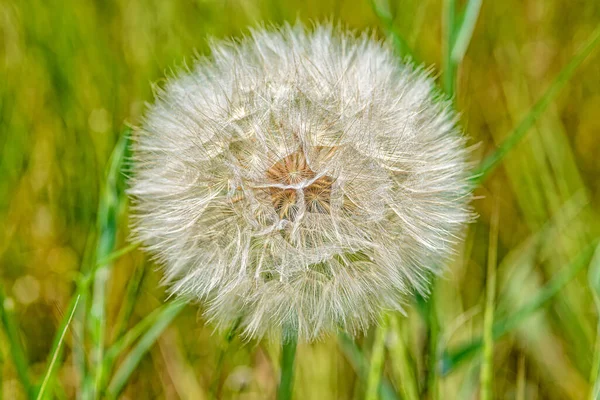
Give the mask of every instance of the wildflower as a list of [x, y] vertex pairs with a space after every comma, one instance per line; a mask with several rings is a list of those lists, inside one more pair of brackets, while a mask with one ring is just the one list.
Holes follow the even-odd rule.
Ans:
[[149, 110], [136, 138], [134, 175], [130, 192], [134, 200], [134, 233], [162, 266], [173, 293], [205, 302], [207, 317], [222, 328], [238, 322], [245, 335], [251, 338], [281, 331], [294, 333], [307, 342], [341, 326], [353, 335], [365, 329], [385, 310], [400, 310], [411, 292], [427, 293], [428, 279], [450, 255], [470, 215], [467, 152], [453, 112], [436, 93], [433, 80], [422, 69], [401, 61], [386, 45], [366, 35], [358, 37], [330, 26], [317, 26], [310, 32], [300, 25], [278, 29], [260, 29], [238, 42], [214, 42], [211, 57], [198, 59], [192, 69], [168, 80]]

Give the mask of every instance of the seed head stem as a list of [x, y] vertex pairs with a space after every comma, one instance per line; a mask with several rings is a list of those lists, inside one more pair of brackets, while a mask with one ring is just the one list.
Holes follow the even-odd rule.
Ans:
[[278, 400], [288, 400], [292, 399], [294, 375], [294, 367], [297, 344], [297, 334], [295, 330], [289, 330], [286, 335], [282, 337], [281, 362], [281, 368], [280, 383], [278, 388], [277, 397]]

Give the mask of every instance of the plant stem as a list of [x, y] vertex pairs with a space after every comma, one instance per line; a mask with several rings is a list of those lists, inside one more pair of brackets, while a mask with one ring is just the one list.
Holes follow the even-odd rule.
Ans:
[[480, 375], [480, 400], [491, 400], [492, 396], [493, 360], [494, 339], [493, 334], [494, 308], [496, 285], [496, 273], [498, 236], [499, 214], [497, 203], [494, 207], [491, 224], [488, 257], [486, 289], [486, 306], [484, 320], [483, 347], [483, 357]]
[[454, 43], [456, 16], [456, 0], [447, 0], [444, 2], [443, 17], [443, 35], [445, 36], [443, 42], [444, 46], [443, 51], [443, 68], [444, 72], [443, 79], [443, 88], [447, 95], [454, 100], [455, 90], [455, 84], [457, 64], [452, 57], [452, 50]]
[[161, 307], [160, 312], [154, 322], [144, 333], [139, 341], [125, 358], [115, 373], [108, 387], [106, 397], [116, 399], [127, 384], [131, 376], [134, 372], [142, 359], [151, 348], [163, 332], [185, 307], [185, 301], [178, 300], [165, 304]]
[[[91, 305], [89, 315], [89, 329], [93, 347], [92, 358], [94, 367], [91, 372], [93, 376], [93, 392], [91, 397], [95, 399], [100, 398], [104, 379], [102, 366], [104, 361], [107, 323], [107, 312], [106, 314], [108, 286], [112, 268], [112, 261], [111, 256], [114, 252], [117, 241], [118, 226], [120, 213], [126, 201], [123, 185], [124, 176], [122, 167], [127, 156], [130, 140], [130, 128], [125, 128], [111, 155], [106, 180], [99, 203], [97, 224], [98, 228], [98, 233], [96, 249], [96, 261], [92, 269], [93, 282], [92, 287]], [[105, 259], [110, 261], [102, 264]]]
[[377, 0], [371, 0], [370, 2], [373, 11], [382, 23], [387, 34], [391, 39], [399, 54], [403, 58], [408, 57], [415, 62], [418, 61], [407, 42], [394, 26], [394, 16], [389, 11], [389, 4], [385, 1], [387, 7], [381, 7]]
[[437, 376], [438, 354], [438, 342], [441, 334], [440, 329], [440, 324], [438, 320], [437, 309], [437, 296], [436, 287], [437, 281], [434, 279], [432, 283], [431, 295], [428, 301], [428, 312], [427, 316], [428, 334], [428, 352], [426, 390], [429, 394], [429, 397], [434, 400], [438, 400], [438, 381]]
[[[340, 330], [338, 337], [338, 342], [341, 349], [357, 374], [360, 380], [366, 383], [369, 369], [369, 364], [360, 348], [346, 332]], [[383, 400], [395, 400], [398, 398], [393, 388], [385, 376], [382, 376], [379, 388], [379, 398]]]
[[370, 363], [370, 368], [367, 379], [366, 400], [378, 400], [378, 389], [379, 389], [384, 362], [385, 354], [385, 341], [388, 330], [388, 325], [387, 316], [384, 316], [381, 325], [377, 326], [375, 336]]
[[297, 343], [297, 332], [294, 330], [290, 330], [290, 334], [286, 335], [282, 337], [281, 368], [280, 383], [278, 388], [277, 397], [278, 400], [288, 400], [292, 398], [294, 374], [294, 365]]
[[212, 384], [211, 383], [210, 394], [211, 398], [216, 399], [220, 398], [219, 394], [221, 379], [222, 372], [226, 354], [229, 349], [240, 323], [242, 319], [238, 319], [231, 327], [227, 333], [225, 337], [225, 341], [224, 345], [220, 349], [218, 357]]
[[29, 373], [29, 364], [20, 340], [19, 332], [16, 321], [14, 320], [12, 307], [7, 307], [8, 302], [7, 302], [1, 287], [0, 288], [0, 326], [4, 328], [10, 351], [17, 375], [24, 388], [27, 398], [31, 399], [35, 398], [36, 391], [31, 381]]
[[[600, 315], [600, 245], [597, 245], [595, 252], [589, 267], [588, 278], [589, 284], [596, 308], [598, 314]], [[597, 324], [596, 333], [596, 340], [594, 350], [593, 361], [591, 371], [590, 382], [592, 386], [589, 397], [590, 400], [595, 400], [600, 398], [600, 319]]]
[[392, 367], [396, 376], [396, 384], [401, 387], [403, 394], [403, 398], [407, 400], [419, 400], [419, 394], [418, 385], [413, 368], [410, 361], [407, 346], [403, 337], [400, 321], [400, 317], [397, 315], [392, 315], [390, 318], [390, 326], [391, 330], [395, 335], [395, 339], [393, 343], [390, 347], [390, 357], [396, 362], [392, 362]]
[[77, 295], [74, 299], [69, 316], [61, 330], [60, 335], [53, 351], [52, 350], [52, 355], [41, 385], [37, 395], [37, 400], [43, 399], [45, 390], [52, 374], [61, 349], [61, 347], [70, 324], [77, 310], [77, 306], [78, 306], [81, 295]]

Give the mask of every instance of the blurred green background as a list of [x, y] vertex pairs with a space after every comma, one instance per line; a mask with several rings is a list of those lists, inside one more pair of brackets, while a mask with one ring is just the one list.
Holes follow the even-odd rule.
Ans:
[[[118, 341], [166, 300], [160, 272], [139, 250], [130, 251], [106, 266], [97, 260], [128, 245], [127, 211], [121, 173], [109, 173], [110, 155], [126, 126], [138, 124], [146, 102], [153, 100], [152, 85], [207, 51], [207, 37], [240, 37], [251, 27], [272, 23], [332, 20], [357, 29], [372, 29], [382, 38], [390, 24], [421, 62], [444, 76], [444, 4], [438, 0], [378, 0], [379, 17], [368, 0], [262, 0], [192, 0], [170, 1], [114, 0], [0, 0], [0, 278], [2, 307], [0, 337], [0, 395], [6, 399], [34, 398], [54, 354], [56, 371], [49, 377], [45, 398], [87, 398], [116, 396], [125, 399], [274, 399], [279, 372], [277, 343], [229, 341], [203, 322], [200, 306], [188, 305], [161, 333], [124, 378], [122, 391], [107, 390], [138, 340]], [[495, 329], [491, 381], [482, 380], [498, 399], [588, 399], [596, 380], [598, 356], [595, 287], [588, 279], [600, 266], [589, 260], [600, 229], [600, 56], [596, 51], [584, 62], [523, 139], [477, 190], [474, 206], [480, 217], [469, 228], [466, 242], [442, 278], [436, 280], [431, 301], [416, 300], [404, 317], [392, 319], [383, 374], [396, 398], [477, 399], [482, 397], [480, 367], [492, 358], [477, 346], [483, 333], [490, 248], [497, 285], [493, 302]], [[474, 162], [491, 153], [517, 124], [600, 23], [600, 3], [596, 0], [484, 0], [468, 51], [458, 70], [455, 98], [462, 125], [476, 147]], [[352, 345], [336, 337], [298, 348], [294, 394], [296, 399], [363, 399], [366, 383], [359, 364], [369, 359], [375, 332], [371, 331]], [[73, 303], [73, 294], [89, 272], [100, 270], [95, 283], [82, 288], [79, 306], [63, 340], [64, 351], [53, 353], [53, 346]], [[117, 342], [124, 346], [98, 379], [96, 347], [112, 349]], [[494, 244], [493, 213], [498, 215], [498, 263], [493, 263]], [[92, 304], [104, 304], [106, 313], [95, 315]], [[460, 358], [465, 344], [476, 349]]]

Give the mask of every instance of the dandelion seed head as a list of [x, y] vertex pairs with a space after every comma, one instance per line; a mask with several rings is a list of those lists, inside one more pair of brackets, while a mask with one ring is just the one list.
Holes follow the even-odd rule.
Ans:
[[301, 340], [310, 341], [341, 327], [352, 334], [365, 330], [385, 310], [401, 310], [409, 295], [415, 292], [427, 293], [429, 276], [439, 272], [460, 239], [465, 224], [470, 218], [467, 150], [455, 116], [446, 101], [437, 96], [433, 80], [422, 69], [401, 61], [387, 45], [367, 35], [357, 36], [326, 24], [310, 31], [299, 25], [257, 30], [238, 42], [213, 41], [211, 57], [199, 58], [191, 68], [172, 77], [158, 93], [136, 135], [133, 178], [129, 192], [134, 202], [133, 233], [164, 268], [165, 278], [174, 294], [203, 301], [207, 317], [221, 328], [237, 323], [248, 338], [256, 338], [286, 330], [297, 332]]

